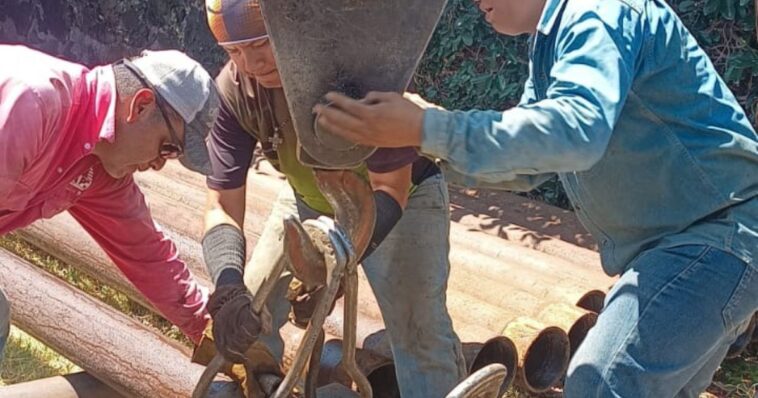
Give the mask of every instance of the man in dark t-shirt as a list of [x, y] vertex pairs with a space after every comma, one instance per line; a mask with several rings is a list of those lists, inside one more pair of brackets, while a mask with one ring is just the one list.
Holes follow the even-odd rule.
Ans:
[[[297, 160], [297, 140], [260, 10], [254, 1], [207, 0], [208, 22], [215, 37], [232, 58], [217, 77], [222, 103], [219, 116], [208, 141], [212, 171], [207, 181], [209, 196], [203, 245], [207, 265], [217, 287], [209, 302], [209, 310], [214, 321], [214, 337], [217, 350], [232, 361], [254, 340], [277, 361], [281, 360], [284, 344], [277, 330], [287, 321], [290, 305], [286, 298], [291, 276], [282, 277], [266, 304], [275, 330], [270, 333], [261, 332], [259, 316], [246, 309], [270, 270], [280, 261], [286, 261], [283, 252], [283, 218], [292, 214], [303, 220], [334, 213], [317, 187], [311, 170]], [[418, 155], [414, 148], [378, 149], [358, 171], [371, 182], [377, 207], [376, 228], [362, 265], [379, 305], [391, 344], [401, 395], [407, 398], [444, 396], [466, 375], [458, 336], [454, 333], [446, 305], [446, 290], [449, 273], [449, 205], [446, 186], [436, 165]], [[242, 232], [245, 209], [246, 177], [256, 144], [261, 145], [266, 158], [288, 178], [289, 186], [280, 193], [250, 261], [244, 266], [245, 241]]]

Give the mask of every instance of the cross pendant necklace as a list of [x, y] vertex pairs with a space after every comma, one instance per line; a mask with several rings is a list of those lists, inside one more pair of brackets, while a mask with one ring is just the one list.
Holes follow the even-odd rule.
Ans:
[[283, 139], [281, 137], [279, 132], [280, 130], [279, 126], [276, 123], [274, 126], [274, 132], [273, 136], [267, 138], [268, 141], [271, 145], [273, 151], [277, 151], [279, 146], [283, 143]]

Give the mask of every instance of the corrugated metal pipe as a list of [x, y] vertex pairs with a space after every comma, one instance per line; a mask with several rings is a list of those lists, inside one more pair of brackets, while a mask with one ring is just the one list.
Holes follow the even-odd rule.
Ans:
[[[357, 348], [355, 356], [357, 365], [370, 382], [374, 397], [400, 397], [398, 384], [393, 361], [388, 357], [372, 350]], [[348, 386], [352, 386], [352, 380], [341, 366], [342, 354], [342, 339], [333, 339], [326, 342], [321, 355], [318, 386], [322, 387], [335, 382]]]
[[557, 326], [567, 332], [570, 346], [570, 355], [571, 358], [585, 338], [590, 329], [594, 326], [597, 321], [597, 313], [588, 311], [563, 303], [555, 303], [548, 306], [537, 316], [537, 320], [547, 325]]
[[512, 340], [505, 336], [495, 336], [482, 343], [463, 343], [463, 354], [466, 359], [466, 363], [468, 374], [472, 374], [488, 365], [497, 363], [505, 366], [507, 373], [500, 387], [498, 396], [503, 395], [510, 387], [514, 380], [517, 372], [518, 360], [518, 349]]
[[604, 306], [604, 302], [606, 295], [606, 293], [600, 290], [591, 290], [578, 299], [576, 303], [576, 306], [585, 310], [597, 313], [599, 314], [602, 310]]
[[570, 347], [568, 336], [564, 330], [553, 326], [548, 327], [541, 323], [529, 318], [522, 317], [511, 321], [501, 333], [512, 340], [518, 349], [519, 357], [519, 367], [516, 379], [516, 383], [531, 392], [537, 393], [544, 392], [558, 384], [566, 371], [569, 363]]

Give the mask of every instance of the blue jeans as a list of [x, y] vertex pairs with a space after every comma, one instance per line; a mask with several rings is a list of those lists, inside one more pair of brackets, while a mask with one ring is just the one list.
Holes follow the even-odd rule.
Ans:
[[[446, 290], [450, 266], [448, 258], [449, 248], [449, 202], [447, 186], [440, 174], [424, 180], [412, 193], [401, 219], [386, 238], [362, 264], [369, 283], [376, 297], [390, 341], [400, 390], [402, 398], [442, 398], [465, 377], [465, 365], [459, 339], [455, 333], [446, 305]], [[282, 219], [289, 215], [296, 215], [301, 219], [315, 218], [318, 214], [297, 201], [291, 189], [286, 188], [281, 191], [245, 270], [245, 284], [255, 294], [265, 278], [278, 261], [286, 261], [283, 251], [283, 234]], [[259, 340], [276, 358], [282, 358], [285, 344], [277, 330], [287, 321], [290, 305], [284, 297], [291, 278], [287, 272], [276, 285], [267, 302], [274, 326], [274, 333], [261, 335]]]
[[708, 386], [725, 355], [729, 346], [747, 326], [751, 316], [758, 307], [758, 271], [755, 264], [748, 264], [728, 253], [705, 245], [688, 245], [665, 249], [650, 249], [636, 257], [606, 298], [606, 307], [600, 315], [597, 323], [578, 350], [569, 367], [564, 393], [565, 398], [616, 397], [653, 397], [657, 398], [678, 397], [696, 397]]

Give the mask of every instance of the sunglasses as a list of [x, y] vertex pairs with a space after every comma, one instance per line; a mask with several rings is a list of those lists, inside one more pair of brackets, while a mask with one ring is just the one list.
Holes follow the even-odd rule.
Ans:
[[125, 65], [124, 66], [135, 75], [135, 76], [143, 85], [152, 90], [156, 98], [156, 104], [167, 126], [171, 138], [171, 142], [162, 143], [159, 149], [159, 156], [164, 159], [178, 159], [182, 157], [184, 153], [184, 147], [177, 135], [169, 119], [163, 102], [165, 101], [159, 93], [137, 66], [127, 59], [123, 59], [115, 64]]

